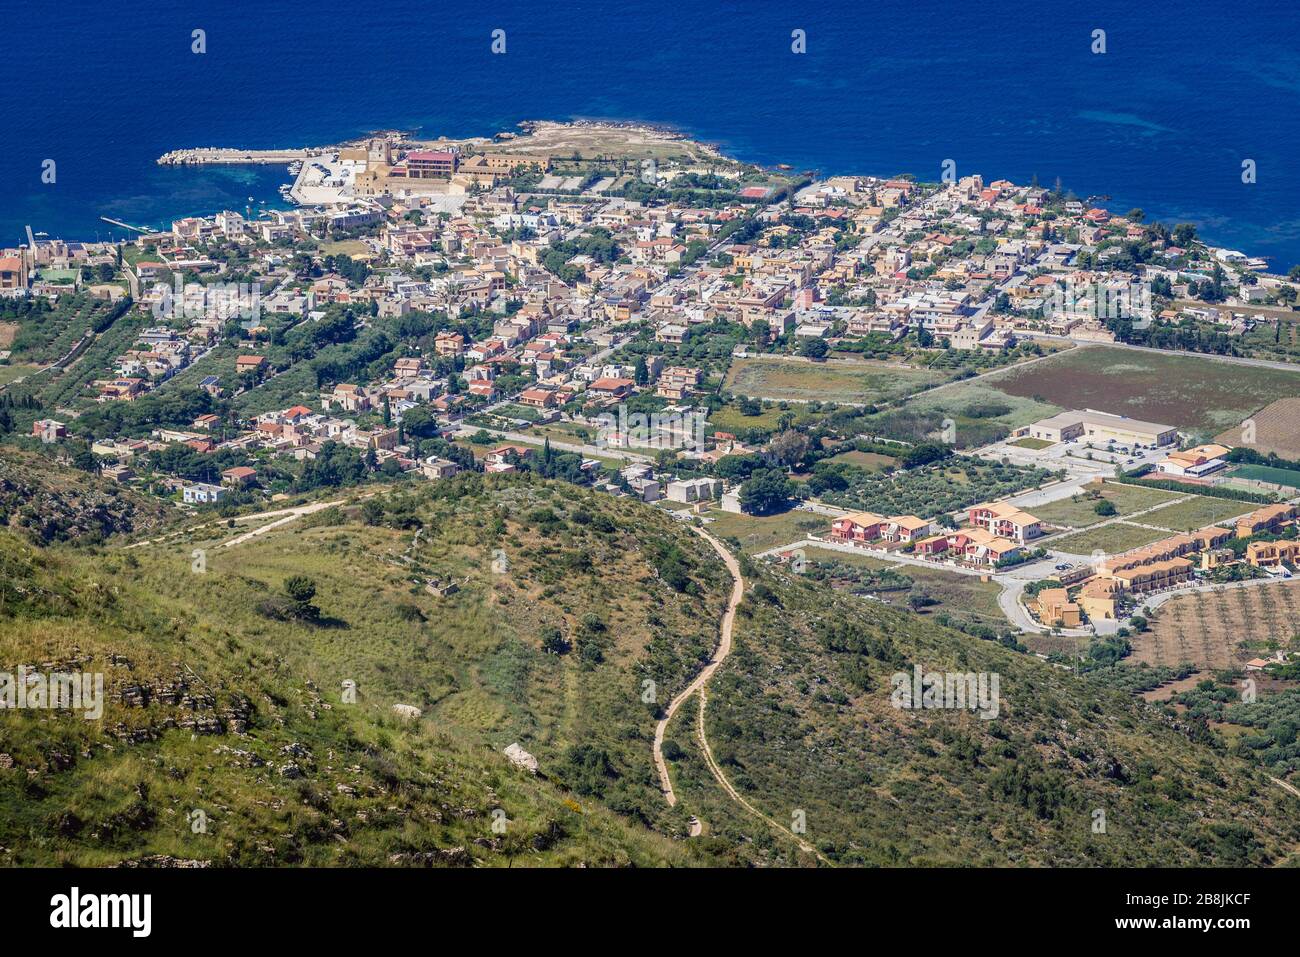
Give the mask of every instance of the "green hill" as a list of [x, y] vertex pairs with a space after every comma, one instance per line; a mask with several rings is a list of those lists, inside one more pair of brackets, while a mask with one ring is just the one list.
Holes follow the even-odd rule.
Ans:
[[[783, 571], [750, 568], [751, 591], [739, 611], [733, 652], [710, 684], [705, 727], [714, 757], [732, 785], [760, 811], [788, 827], [801, 810], [807, 839], [832, 863], [934, 866], [1095, 866], [1300, 864], [1295, 798], [1230, 751], [1203, 723], [1175, 718], [1134, 697], [991, 642], [975, 640], [910, 614], [839, 594]], [[891, 705], [892, 676], [917, 665], [925, 672], [998, 673], [1000, 697], [998, 718], [988, 721], [967, 710], [904, 710]], [[694, 720], [694, 712], [674, 721], [670, 733], [688, 752], [679, 764], [684, 800], [704, 803], [703, 818], [727, 806], [683, 723]], [[772, 841], [751, 814], [718, 832], [728, 842], [762, 835], [769, 860], [788, 863], [801, 857], [787, 837]]]
[[[100, 544], [38, 546], [0, 529], [0, 670], [103, 672], [108, 699], [100, 722], [52, 710], [0, 711], [0, 862], [15, 865], [209, 862], [220, 865], [746, 865], [812, 863], [788, 833], [761, 820], [726, 793], [710, 773], [693, 732], [696, 706], [688, 702], [671, 725], [665, 750], [680, 803], [669, 809], [659, 790], [651, 752], [656, 715], [712, 654], [732, 578], [707, 543], [660, 510], [566, 485], [513, 476], [466, 476], [354, 498], [230, 546], [240, 531], [209, 525], [127, 550], [116, 537]], [[806, 838], [830, 864], [1281, 863], [1298, 840], [1286, 794], [1203, 735], [1116, 691], [1101, 690], [1039, 661], [797, 577], [745, 565], [750, 590], [737, 619], [734, 651], [709, 684], [705, 724], [714, 756], [739, 796], [782, 826], [805, 816]], [[889, 707], [890, 674], [918, 662], [938, 670], [998, 670], [1003, 703], [999, 719]], [[515, 742], [538, 759], [537, 775], [512, 765], [502, 751]], [[1096, 807], [1106, 810], [1107, 835], [1090, 831]], [[692, 815], [705, 822], [704, 837], [686, 838]]]

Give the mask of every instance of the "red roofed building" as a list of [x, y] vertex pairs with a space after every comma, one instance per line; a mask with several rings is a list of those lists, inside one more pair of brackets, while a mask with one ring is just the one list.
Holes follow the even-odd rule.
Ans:
[[223, 484], [234, 486], [246, 486], [252, 483], [256, 476], [256, 471], [249, 467], [241, 466], [224, 470], [221, 474]]
[[537, 408], [549, 408], [556, 404], [557, 399], [555, 391], [537, 388], [530, 388], [520, 393], [520, 402], [525, 405]]
[[624, 398], [631, 394], [635, 386], [635, 380], [620, 378], [599, 378], [588, 385], [588, 391], [600, 396], [616, 398]]
[[403, 161], [392, 169], [390, 176], [413, 179], [436, 178], [449, 178], [457, 171], [459, 157], [457, 153], [449, 151], [412, 151], [406, 155]]
[[28, 273], [24, 259], [20, 257], [6, 257], [0, 259], [0, 289], [26, 289]]

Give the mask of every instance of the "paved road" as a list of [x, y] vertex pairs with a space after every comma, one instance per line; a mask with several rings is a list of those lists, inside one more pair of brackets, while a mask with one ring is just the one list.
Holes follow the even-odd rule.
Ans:
[[[1004, 587], [998, 598], [999, 607], [1012, 625], [1022, 631], [1041, 634], [1050, 633], [1051, 629], [1034, 620], [1024, 607], [1022, 600], [1024, 589], [1028, 582], [1024, 580], [997, 578]], [[1058, 634], [1070, 637], [1091, 637], [1093, 631], [1089, 628], [1081, 628], [1071, 629], [1063, 628], [1058, 630]], [[1105, 624], [1114, 624], [1118, 627], [1117, 623], [1109, 622]]]
[[1158, 608], [1172, 599], [1184, 595], [1196, 593], [1207, 593], [1257, 587], [1289, 581], [1297, 580], [1271, 577], [1265, 579], [1253, 579], [1241, 582], [1206, 584], [1171, 590], [1152, 596], [1147, 597], [1140, 603], [1143, 607]]

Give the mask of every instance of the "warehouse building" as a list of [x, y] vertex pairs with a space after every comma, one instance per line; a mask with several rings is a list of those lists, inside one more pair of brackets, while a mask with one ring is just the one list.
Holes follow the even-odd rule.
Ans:
[[1030, 437], [1054, 443], [1078, 439], [1103, 444], [1111, 441], [1126, 445], [1165, 446], [1177, 440], [1177, 427], [1141, 421], [1094, 410], [1081, 410], [1061, 413], [1030, 425], [1027, 430]]

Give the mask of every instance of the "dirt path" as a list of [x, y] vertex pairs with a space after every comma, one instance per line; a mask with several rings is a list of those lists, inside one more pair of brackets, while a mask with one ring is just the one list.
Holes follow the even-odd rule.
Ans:
[[1292, 785], [1282, 780], [1269, 776], [1270, 781], [1293, 795], [1293, 796], [1300, 797], [1300, 790], [1298, 790]]
[[[280, 526], [300, 516], [310, 514], [328, 507], [345, 504], [345, 498], [332, 501], [311, 503], [307, 505], [291, 507], [240, 516], [235, 516], [236, 521], [242, 523], [267, 518], [279, 518], [275, 521], [223, 543], [223, 547], [235, 545]], [[223, 520], [216, 520], [176, 530], [155, 538], [143, 540], [124, 546], [127, 550], [131, 549], [164, 543], [171, 539], [208, 528], [225, 524]]]
[[[729, 797], [752, 815], [778, 831], [793, 838], [803, 851], [816, 856], [821, 863], [830, 864], [812, 845], [756, 808], [741, 795], [728, 780], [714, 757], [705, 732], [706, 683], [731, 651], [735, 613], [744, 593], [744, 582], [736, 558], [715, 538], [702, 528], [693, 527], [716, 551], [733, 577], [733, 587], [721, 625], [719, 645], [712, 658], [696, 678], [670, 702], [664, 717], [656, 726], [653, 749], [654, 759], [666, 800], [673, 807], [677, 802], [662, 750], [666, 727], [682, 704], [698, 691], [700, 695], [698, 711], [697, 733], [705, 761], [712, 775]], [[694, 818], [691, 830], [693, 835], [702, 829]]]
[[[710, 660], [692, 682], [669, 703], [664, 716], [656, 726], [653, 747], [653, 755], [663, 792], [670, 806], [675, 806], [677, 801], [662, 753], [662, 748], [666, 727], [683, 703], [704, 686], [730, 652], [735, 613], [744, 591], [744, 583], [737, 560], [718, 540], [701, 528], [692, 526], [714, 549], [722, 559], [733, 579], [733, 588], [721, 623], [719, 644]], [[720, 778], [724, 787], [735, 797], [730, 785]], [[713, 764], [710, 755], [708, 759], [712, 770]]]

